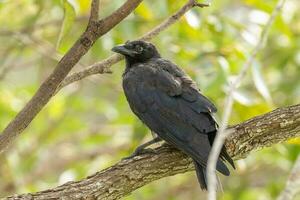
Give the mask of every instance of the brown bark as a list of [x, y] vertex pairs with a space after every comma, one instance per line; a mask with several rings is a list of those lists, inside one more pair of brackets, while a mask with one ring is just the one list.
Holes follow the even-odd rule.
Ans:
[[[156, 148], [157, 154], [145, 154], [126, 160], [118, 162], [113, 166], [103, 170], [80, 181], [70, 182], [52, 189], [30, 194], [26, 194], [18, 195], [6, 198], [12, 200], [34, 200], [57, 199], [92, 199], [110, 200], [119, 199], [129, 194], [133, 191], [151, 182], [161, 178], [193, 170], [193, 166], [190, 158], [189, 158], [181, 152], [167, 145]], [[246, 157], [251, 151], [265, 147], [270, 146], [279, 142], [285, 141], [291, 138], [300, 136], [300, 104], [283, 108], [277, 109], [269, 113], [259, 116], [253, 118], [230, 128], [234, 133], [227, 139], [226, 144], [229, 153], [235, 160]]]
[[35, 117], [48, 102], [55, 93], [58, 86], [64, 79], [74, 66], [79, 61], [81, 57], [85, 55], [97, 39], [109, 31], [131, 13], [143, 0], [128, 0], [118, 9], [110, 15], [102, 20], [98, 20], [99, 0], [93, 0], [92, 3], [91, 14], [87, 29], [64, 56], [59, 62], [56, 67], [52, 74], [44, 81], [36, 93], [26, 105], [8, 125], [3, 131], [0, 135], [0, 153], [28, 126]]

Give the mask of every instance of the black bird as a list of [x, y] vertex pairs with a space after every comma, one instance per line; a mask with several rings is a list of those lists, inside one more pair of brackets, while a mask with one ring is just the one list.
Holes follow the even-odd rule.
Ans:
[[[119, 53], [125, 56], [126, 64], [126, 68], [123, 74], [123, 88], [128, 102], [133, 112], [137, 115], [139, 119], [158, 135], [156, 138], [138, 147], [134, 155], [142, 152], [144, 148], [158, 141], [163, 140], [181, 150], [193, 159], [198, 180], [202, 189], [207, 189], [206, 169], [208, 157], [217, 131], [218, 126], [211, 114], [217, 111], [214, 104], [207, 98], [201, 94], [194, 81], [181, 69], [175, 64], [168, 60], [162, 58], [154, 45], [146, 41], [130, 41], [123, 45], [114, 47], [112, 51]], [[230, 173], [223, 161], [229, 162], [234, 169], [234, 163], [226, 151], [224, 145], [219, 156], [216, 169], [227, 177]]]

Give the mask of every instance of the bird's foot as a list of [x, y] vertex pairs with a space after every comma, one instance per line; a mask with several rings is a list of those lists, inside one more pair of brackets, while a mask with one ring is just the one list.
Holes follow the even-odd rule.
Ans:
[[144, 154], [155, 154], [157, 153], [155, 149], [147, 148], [139, 149], [138, 147], [130, 156], [126, 157], [125, 157], [121, 160], [127, 160], [132, 158], [136, 156], [138, 156]]

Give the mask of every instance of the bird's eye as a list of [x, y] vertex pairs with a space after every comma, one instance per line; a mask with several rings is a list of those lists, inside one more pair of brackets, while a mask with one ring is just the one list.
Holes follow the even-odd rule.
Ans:
[[143, 51], [143, 47], [138, 45], [137, 44], [136, 49], [138, 52], [142, 52]]

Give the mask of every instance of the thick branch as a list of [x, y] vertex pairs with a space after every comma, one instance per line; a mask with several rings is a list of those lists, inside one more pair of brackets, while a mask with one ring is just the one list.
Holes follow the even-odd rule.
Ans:
[[[167, 145], [156, 148], [158, 154], [144, 154], [125, 161], [121, 161], [113, 166], [99, 172], [80, 181], [74, 182], [69, 182], [56, 188], [32, 194], [25, 194], [7, 198], [13, 200], [18, 200], [29, 199], [33, 200], [56, 199], [90, 199], [113, 200], [118, 199], [129, 194], [133, 191], [155, 180], [165, 177], [193, 170], [191, 159], [181, 152]], [[229, 154], [235, 159], [245, 158], [251, 151], [265, 147], [270, 146], [279, 142], [285, 141], [291, 138], [300, 136], [300, 103], [298, 105], [277, 109], [269, 113], [259, 116], [253, 118], [244, 122], [229, 128], [233, 133], [227, 141], [226, 144]]]
[[[48, 102], [55, 93], [58, 86], [63, 80], [67, 75], [73, 67], [79, 61], [82, 56], [86, 54], [96, 40], [110, 30], [132, 12], [143, 0], [127, 0], [123, 5], [109, 16], [95, 23], [90, 22], [86, 30], [59, 62], [56, 67], [52, 74], [44, 81], [38, 90], [32, 98], [26, 105], [8, 125], [3, 131], [0, 137], [0, 153], [28, 126], [35, 117]], [[98, 8], [92, 8], [90, 20], [94, 20], [98, 14]], [[94, 6], [98, 5], [97, 0], [93, 0], [92, 5]]]

